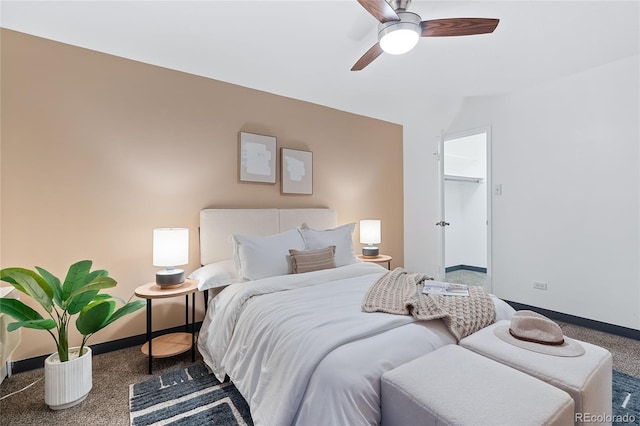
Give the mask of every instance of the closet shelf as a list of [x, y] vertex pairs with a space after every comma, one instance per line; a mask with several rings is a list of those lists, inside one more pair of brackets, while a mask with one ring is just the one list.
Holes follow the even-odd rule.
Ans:
[[482, 183], [484, 180], [484, 178], [480, 177], [460, 176], [456, 175], [444, 175], [445, 182], [446, 181], [452, 181], [465, 182], [478, 183]]

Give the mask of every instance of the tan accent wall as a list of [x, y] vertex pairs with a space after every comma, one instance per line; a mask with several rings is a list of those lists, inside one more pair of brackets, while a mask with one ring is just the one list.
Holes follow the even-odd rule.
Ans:
[[[116, 57], [2, 29], [1, 85], [1, 260], [2, 267], [39, 265], [63, 277], [69, 264], [82, 259], [92, 259], [96, 268], [105, 269], [120, 283], [111, 293], [127, 300], [137, 286], [153, 280], [156, 269], [152, 264], [152, 231], [154, 227], [190, 227], [190, 271], [199, 266], [198, 235], [198, 212], [203, 208], [329, 207], [337, 209], [340, 224], [374, 217], [382, 220], [382, 252], [394, 256], [392, 267], [403, 265], [403, 215], [402, 126], [263, 92]], [[280, 195], [280, 176], [275, 184], [240, 183], [238, 176], [238, 131], [277, 136], [277, 146], [312, 151], [314, 180], [312, 196]], [[100, 331], [90, 342], [97, 343], [145, 333], [145, 311], [140, 311]], [[154, 302], [154, 329], [177, 326], [184, 321], [183, 298]], [[43, 332], [23, 330], [23, 342], [13, 357], [18, 360], [53, 352], [53, 341]], [[330, 82], [310, 78], [310, 84], [326, 84], [331, 91]], [[202, 299], [198, 298], [198, 320], [202, 319]], [[73, 335], [73, 344], [79, 344], [79, 336]]]

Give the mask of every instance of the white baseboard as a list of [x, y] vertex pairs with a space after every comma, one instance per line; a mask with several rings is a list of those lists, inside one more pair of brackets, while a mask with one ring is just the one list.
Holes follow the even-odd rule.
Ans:
[[7, 359], [6, 363], [3, 363], [0, 367], [0, 384], [2, 384], [3, 380], [11, 376], [11, 361]]

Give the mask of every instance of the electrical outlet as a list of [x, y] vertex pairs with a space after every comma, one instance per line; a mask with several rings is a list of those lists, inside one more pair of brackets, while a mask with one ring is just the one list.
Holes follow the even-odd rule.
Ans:
[[533, 281], [533, 287], [534, 289], [543, 290], [547, 290], [547, 284], [548, 283], [544, 282]]

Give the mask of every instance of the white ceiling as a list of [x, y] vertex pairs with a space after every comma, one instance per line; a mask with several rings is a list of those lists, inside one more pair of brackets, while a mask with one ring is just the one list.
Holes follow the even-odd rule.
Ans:
[[403, 56], [383, 55], [361, 72], [348, 71], [357, 59], [377, 41], [377, 21], [354, 0], [291, 1], [54, 1], [1, 1], [0, 22], [3, 27], [115, 55], [353, 112], [377, 116], [394, 121], [396, 105], [419, 105], [422, 99], [441, 96], [463, 97], [503, 93], [581, 71], [639, 53], [640, 42], [640, 4], [637, 0], [617, 1], [439, 1], [414, 0], [409, 10], [421, 14], [422, 20], [451, 17], [477, 17], [500, 18], [500, 24], [493, 34], [463, 37], [423, 38], [414, 50]]

